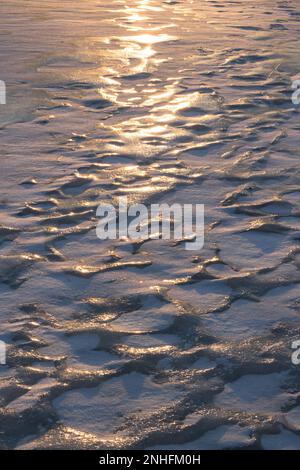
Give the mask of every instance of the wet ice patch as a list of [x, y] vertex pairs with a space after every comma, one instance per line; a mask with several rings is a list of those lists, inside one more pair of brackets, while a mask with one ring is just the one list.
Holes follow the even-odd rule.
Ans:
[[265, 267], [271, 267], [279, 263], [279, 261], [287, 255], [290, 249], [290, 243], [283, 235], [266, 232], [246, 232], [239, 234], [232, 233], [228, 234], [224, 234], [221, 240], [221, 256], [223, 261], [229, 265], [239, 269], [243, 269], [247, 270]]
[[194, 362], [191, 366], [192, 369], [198, 369], [196, 370], [206, 371], [214, 369], [216, 367], [216, 363], [208, 358], [206, 357], [200, 357], [199, 359]]
[[263, 435], [261, 438], [261, 443], [264, 450], [300, 450], [300, 436], [295, 434], [289, 430], [283, 429], [279, 434], [269, 435]]
[[244, 340], [251, 337], [258, 336], [262, 336], [268, 333], [278, 322], [298, 322], [298, 315], [296, 310], [291, 307], [293, 299], [299, 298], [298, 290], [298, 286], [289, 286], [287, 287], [280, 287], [273, 289], [263, 296], [259, 302], [256, 302], [242, 299], [234, 302], [228, 309], [223, 312], [212, 313], [202, 317], [202, 322], [204, 326], [217, 336], [234, 341]]
[[43, 335], [43, 339], [49, 344], [44, 347], [39, 349], [39, 352], [49, 355], [64, 355], [68, 356], [69, 354], [73, 355], [77, 353], [83, 352], [88, 350], [92, 350], [98, 346], [100, 342], [99, 336], [95, 334], [85, 333], [81, 333], [74, 335], [69, 335], [60, 332], [56, 333], [51, 333], [45, 332]]
[[252, 433], [250, 428], [237, 425], [232, 426], [228, 425], [224, 425], [206, 433], [198, 439], [186, 443], [157, 446], [150, 449], [161, 450], [213, 450], [232, 449], [236, 449], [250, 446], [256, 441], [251, 435]]
[[114, 366], [118, 360], [118, 356], [108, 352], [95, 349], [99, 346], [100, 340], [98, 335], [89, 333], [82, 333], [74, 335], [46, 335], [45, 338], [47, 338], [49, 342], [49, 346], [44, 347], [39, 350], [43, 354], [54, 358], [59, 356], [66, 357], [65, 365], [70, 368], [74, 369], [78, 369], [82, 371], [96, 371], [105, 368]]
[[203, 281], [199, 283], [190, 285], [178, 286], [170, 289], [169, 294], [170, 297], [175, 300], [185, 302], [189, 304], [198, 311], [205, 313], [216, 308], [221, 307], [225, 304], [232, 292], [230, 288], [225, 283], [218, 281]]
[[6, 410], [10, 411], [17, 414], [20, 414], [30, 409], [33, 409], [43, 397], [44, 397], [50, 392], [52, 388], [58, 385], [58, 382], [54, 379], [48, 378], [40, 381], [36, 384], [32, 386], [28, 392], [14, 400], [7, 405]]
[[172, 325], [177, 315], [174, 306], [169, 304], [161, 306], [153, 306], [153, 308], [147, 308], [143, 310], [138, 310], [133, 312], [125, 313], [116, 320], [111, 323], [111, 328], [115, 331], [126, 333], [147, 333], [165, 330]]
[[[58, 398], [53, 403], [54, 407], [62, 423], [67, 426], [78, 429], [85, 432], [102, 435], [100, 437], [108, 437], [117, 432], [119, 427], [136, 414], [140, 417], [161, 411], [176, 403], [184, 395], [181, 388], [172, 384], [157, 384], [152, 381], [151, 378], [143, 374], [134, 372], [129, 374], [114, 378], [96, 387], [88, 389], [84, 388], [67, 392]], [[124, 432], [128, 433], [128, 429]]]
[[131, 335], [123, 339], [123, 343], [133, 348], [148, 348], [163, 349], [167, 347], [176, 346], [180, 342], [180, 338], [174, 335], [161, 335], [157, 334], [149, 335], [142, 334], [140, 335]]
[[291, 393], [286, 392], [282, 388], [287, 378], [287, 373], [275, 373], [264, 375], [245, 375], [233, 382], [225, 385], [224, 391], [217, 395], [214, 400], [214, 405], [218, 407], [242, 412], [268, 414], [280, 413], [283, 406], [288, 404], [295, 396]]
[[284, 419], [290, 428], [299, 432], [300, 430], [300, 406], [297, 406], [284, 415]]

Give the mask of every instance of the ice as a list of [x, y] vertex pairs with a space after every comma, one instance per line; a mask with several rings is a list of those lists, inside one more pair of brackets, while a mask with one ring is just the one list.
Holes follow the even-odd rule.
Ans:
[[52, 389], [59, 384], [57, 380], [49, 378], [43, 379], [36, 384], [31, 387], [28, 392], [9, 403], [6, 407], [6, 411], [12, 412], [19, 415], [25, 412], [25, 411], [34, 409], [42, 398], [48, 394]]
[[292, 300], [298, 298], [298, 286], [291, 286], [287, 287], [279, 287], [271, 290], [258, 302], [246, 300], [238, 300], [231, 305], [229, 309], [222, 312], [208, 314], [203, 317], [203, 325], [216, 335], [229, 340], [237, 341], [266, 334], [274, 327], [281, 322], [294, 324], [298, 324], [298, 315], [296, 310], [292, 308]]
[[235, 411], [250, 413], [259, 413], [268, 415], [272, 415], [280, 412], [282, 408], [291, 402], [298, 394], [289, 393], [282, 388], [287, 378], [287, 372], [259, 375], [245, 375], [231, 383], [225, 385], [224, 391], [217, 395], [214, 400], [215, 405], [221, 408], [226, 408]]
[[[292, 341], [300, 338], [299, 307], [299, 138], [300, 120], [299, 107], [292, 102], [292, 80], [299, 76], [299, 19], [297, 1], [249, 0], [245, 2], [130, 0], [16, 1], [0, 2], [1, 31], [0, 36], [1, 79], [7, 83], [7, 104], [0, 107], [1, 160], [0, 235], [0, 337], [7, 345], [7, 364], [0, 367], [0, 396], [1, 448], [142, 448], [159, 445], [207, 448], [260, 447], [260, 440], [277, 448], [295, 441], [299, 428], [297, 366], [292, 364]], [[180, 239], [97, 239], [97, 206], [108, 203], [118, 207], [119, 197], [126, 195], [130, 204], [162, 204], [205, 204], [205, 243], [203, 249], [186, 250], [187, 233]]]
[[207, 432], [198, 439], [192, 441], [179, 444], [174, 444], [159, 446], [157, 446], [151, 449], [156, 450], [218, 450], [246, 448], [255, 442], [255, 439], [251, 436], [252, 432], [251, 429], [237, 425], [232, 426], [224, 425]]
[[263, 435], [261, 438], [261, 442], [264, 450], [269, 450], [300, 450], [300, 439], [299, 435], [297, 435], [286, 429], [282, 429], [279, 434], [269, 435]]
[[139, 373], [133, 372], [110, 380], [99, 386], [88, 389], [80, 389], [67, 392], [63, 394], [54, 401], [54, 407], [61, 421], [67, 426], [82, 430], [88, 433], [98, 434], [107, 437], [111, 436], [115, 433], [122, 432], [119, 430], [128, 420], [149, 415], [160, 412], [175, 404], [184, 394], [180, 387], [174, 385], [164, 384], [156, 384], [151, 378]]
[[293, 408], [287, 413], [284, 415], [284, 419], [288, 425], [290, 429], [292, 429], [296, 431], [299, 431], [300, 429], [300, 407], [298, 406], [294, 408]]

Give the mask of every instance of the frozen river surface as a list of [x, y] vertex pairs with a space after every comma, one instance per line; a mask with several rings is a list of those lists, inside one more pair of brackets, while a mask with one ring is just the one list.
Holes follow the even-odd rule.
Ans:
[[[1, 172], [0, 225], [0, 339], [7, 344], [7, 364], [0, 366], [0, 448], [61, 448], [224, 449], [229, 448], [300, 449], [300, 366], [291, 364], [292, 342], [300, 339], [300, 108], [292, 103], [292, 83], [300, 71], [300, 9], [297, 0], [174, 1], [144, 0], [67, 0], [63, 1], [12, 0], [0, 3], [0, 77], [7, 85], [7, 105], [0, 105]], [[184, 243], [153, 239], [142, 243], [125, 240], [100, 242], [96, 236], [96, 207], [101, 203], [114, 203], [125, 194], [130, 202], [200, 203], [206, 205], [205, 248], [195, 252], [185, 250]]]

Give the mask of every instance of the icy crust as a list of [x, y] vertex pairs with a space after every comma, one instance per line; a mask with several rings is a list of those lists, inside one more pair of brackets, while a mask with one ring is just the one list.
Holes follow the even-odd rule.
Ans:
[[[300, 339], [299, 304], [300, 259], [299, 112], [291, 101], [291, 80], [299, 75], [299, 18], [296, 1], [280, 2], [254, 0], [230, 2], [176, 2], [128, 2], [88, 0], [38, 2], [1, 2], [0, 11], [4, 34], [0, 33], [1, 79], [10, 84], [10, 100], [1, 110], [1, 182], [2, 186], [0, 226], [0, 340], [7, 342], [7, 364], [0, 367], [0, 448], [37, 449], [49, 448], [86, 449], [140, 448], [147, 449], [299, 449], [299, 368], [291, 363], [292, 342]], [[205, 203], [205, 247], [197, 253], [185, 250], [185, 240], [99, 241], [96, 236], [96, 210], [99, 203], [118, 204], [118, 197], [127, 195], [130, 203]]]

